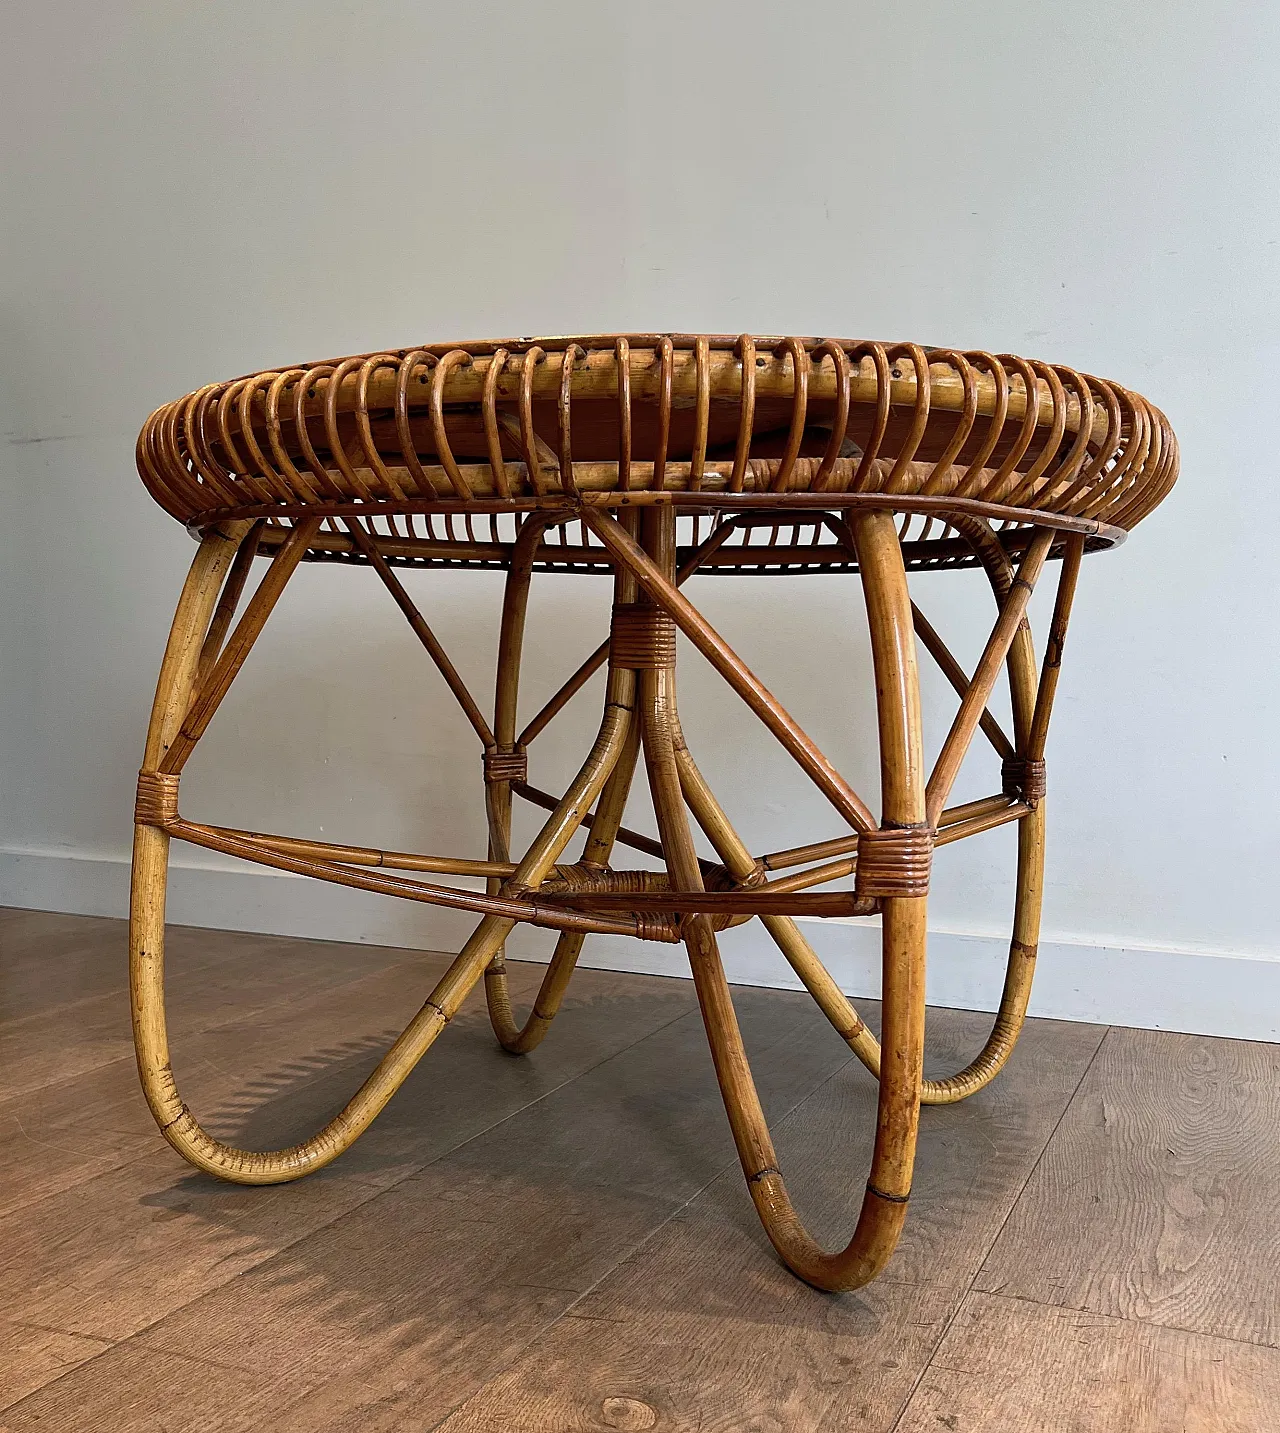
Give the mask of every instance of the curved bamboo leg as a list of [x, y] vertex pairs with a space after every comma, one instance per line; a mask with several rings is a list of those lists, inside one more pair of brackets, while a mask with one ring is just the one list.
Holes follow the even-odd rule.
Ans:
[[[517, 538], [505, 582], [497, 661], [494, 731], [497, 752], [515, 754], [518, 687], [528, 599], [535, 553], [548, 522], [535, 514], [526, 519]], [[491, 1023], [501, 1045], [512, 1053], [522, 1053], [539, 1043], [546, 1029], [531, 1016], [523, 1029], [515, 1020], [509, 994], [504, 943], [485, 970], [485, 997]], [[513, 800], [510, 779], [495, 778], [486, 770], [485, 802], [488, 827], [488, 860], [509, 861]], [[556, 968], [558, 958], [572, 946], [572, 964], [582, 943], [566, 931], [558, 939], [551, 967]], [[501, 881], [490, 881], [487, 888], [492, 894], [500, 888]]]
[[[980, 1052], [962, 1069], [950, 1077], [923, 1081], [922, 1103], [933, 1105], [954, 1104], [984, 1088], [1008, 1062], [1024, 1025], [1035, 973], [1042, 907], [1046, 810], [1041, 796], [1018, 824], [1018, 857], [1014, 919], [1005, 979], [993, 1026]], [[1023, 618], [1010, 647], [1007, 663], [1017, 756], [1037, 763], [1043, 759], [1047, 729], [1084, 542], [1073, 538], [1067, 544], [1046, 649], [1043, 673], [1038, 684], [1029, 623]], [[971, 532], [974, 549], [985, 569], [999, 603], [1006, 599], [1014, 579], [1012, 564], [987, 529]], [[867, 1067], [878, 1075], [878, 1058]]]
[[949, 1077], [925, 1081], [925, 1102], [932, 1105], [954, 1104], [984, 1088], [1005, 1065], [1013, 1051], [1023, 1027], [1031, 993], [1037, 955], [1043, 884], [1045, 812], [1042, 802], [1018, 823], [1018, 870], [1013, 931], [1002, 994], [992, 1028], [979, 1054], [957, 1073]]
[[[501, 1046], [512, 1054], [527, 1054], [540, 1044], [558, 1012], [585, 941], [585, 934], [565, 931], [560, 935], [531, 1011], [523, 1025], [517, 1021], [510, 998], [504, 950], [500, 950], [485, 970], [485, 992], [491, 1023]], [[514, 750], [521, 654], [534, 557], [545, 523], [530, 518], [520, 532], [506, 581], [499, 648], [495, 704], [495, 734], [499, 752]], [[625, 810], [639, 752], [639, 731], [634, 722], [626, 743], [600, 797], [600, 803], [584, 849], [583, 862], [607, 866]], [[489, 828], [489, 859], [508, 861], [513, 798], [509, 779], [487, 783], [486, 800]], [[634, 600], [635, 583], [629, 572], [619, 571], [615, 578], [615, 602]], [[613, 688], [612, 670], [606, 697]]]
[[[888, 897], [883, 904], [884, 1038], [876, 1136], [871, 1171], [854, 1234], [844, 1250], [828, 1254], [806, 1232], [790, 1202], [750, 1072], [714, 935], [706, 916], [687, 918], [683, 929], [717, 1074], [750, 1192], [768, 1236], [787, 1265], [808, 1283], [832, 1291], [857, 1287], [877, 1276], [897, 1244], [909, 1195], [919, 1115], [924, 1019], [925, 897]], [[860, 515], [855, 526], [875, 658], [882, 764], [882, 800], [885, 824], [917, 826], [925, 820], [924, 777], [919, 701], [905, 573], [895, 527], [888, 513]], [[639, 700], [645, 755], [672, 884], [687, 889], [700, 888], [701, 875], [683, 802], [673, 734], [672, 668], [642, 671]], [[670, 570], [673, 540], [667, 515], [658, 510], [645, 518], [649, 549], [655, 561]]]
[[[992, 1028], [980, 1052], [962, 1069], [949, 1077], [923, 1080], [921, 1102], [929, 1106], [956, 1103], [985, 1087], [1008, 1062], [1025, 1022], [1037, 959], [1043, 888], [1045, 817], [1043, 797], [1019, 823], [1015, 910], [1005, 981]], [[1038, 700], [1034, 651], [1028, 623], [1023, 619], [1013, 640], [1007, 662], [1018, 752], [1038, 761], [1043, 758], [1044, 738], [1083, 544], [1073, 542], [1066, 557], [1048, 643], [1043, 689], [1048, 701]], [[880, 1072], [880, 1046], [790, 918], [761, 917], [775, 942], [831, 1023], [866, 1068], [878, 1079]], [[677, 729], [677, 755], [686, 802], [730, 871], [738, 879], [749, 873], [754, 862], [695, 766]], [[1004, 600], [1013, 579], [1013, 569], [997, 543], [976, 546], [999, 600]]]
[[[1042, 797], [1018, 823], [1018, 851], [1014, 919], [1004, 983], [993, 1025], [981, 1050], [963, 1069], [948, 1077], [925, 1081], [923, 1101], [931, 1105], [955, 1104], [987, 1086], [1008, 1061], [1024, 1026], [1035, 973], [1042, 906], [1046, 815]], [[1033, 751], [1033, 722], [1037, 704], [1037, 671], [1030, 625], [1024, 616], [1012, 641], [1006, 661], [1017, 754], [1040, 759], [1044, 750]], [[1014, 579], [1012, 566], [998, 543], [982, 542], [974, 544], [999, 602], [1006, 598]], [[1050, 655], [1061, 650], [1079, 556], [1063, 570], [1049, 641]]]
[[[224, 1144], [206, 1133], [182, 1101], [171, 1071], [164, 1000], [164, 931], [169, 837], [160, 828], [140, 822], [135, 831], [130, 940], [130, 968], [135, 1046], [144, 1094], [165, 1138], [192, 1164], [211, 1174], [243, 1184], [287, 1182], [326, 1165], [350, 1146], [382, 1109], [461, 1004], [515, 922], [505, 918], [485, 916], [417, 1014], [343, 1110], [313, 1137], [293, 1147], [272, 1151], [248, 1151]], [[156, 772], [185, 717], [202, 645], [222, 579], [242, 532], [207, 536], [195, 559], [176, 614], [160, 676], [144, 757], [143, 772]], [[595, 801], [626, 743], [632, 723], [634, 673], [622, 673], [614, 685], [597, 740], [584, 766], [511, 879], [514, 890], [532, 889], [541, 883]]]
[[[964, 1069], [948, 1079], [925, 1082], [933, 1104], [955, 1103], [985, 1086], [1008, 1060], [1024, 1025], [1035, 972], [1042, 907], [1046, 807], [1042, 796], [1019, 822], [1018, 874], [1013, 934], [1003, 991], [993, 1028], [982, 1050]], [[1018, 752], [1034, 763], [1043, 759], [1048, 726], [1083, 548], [1083, 539], [1069, 539], [1064, 557], [1040, 681], [1036, 682], [1033, 648], [1028, 624], [1024, 620], [1009, 652], [1008, 669]], [[990, 544], [979, 543], [975, 545], [999, 601], [1008, 590], [1013, 574], [1005, 555]]]

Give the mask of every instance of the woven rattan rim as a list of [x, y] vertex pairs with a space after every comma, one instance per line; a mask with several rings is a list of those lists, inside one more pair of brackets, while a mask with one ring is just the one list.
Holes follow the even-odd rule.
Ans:
[[[198, 530], [231, 518], [264, 518], [275, 528], [322, 516], [312, 556], [356, 555], [342, 518], [397, 519], [382, 534], [406, 547], [392, 559], [490, 564], [470, 549], [505, 544], [494, 515], [556, 505], [570, 517], [584, 505], [612, 507], [663, 501], [702, 515], [749, 512], [821, 526], [821, 513], [881, 505], [920, 515], [914, 542], [937, 546], [955, 538], [951, 515], [968, 512], [1014, 527], [1031, 523], [1088, 535], [1090, 547], [1111, 545], [1162, 501], [1178, 474], [1178, 446], [1164, 414], [1131, 390], [1062, 366], [983, 352], [817, 338], [631, 334], [439, 344], [270, 370], [207, 386], [155, 411], [141, 430], [137, 451], [139, 472], [152, 495], [169, 513]], [[731, 544], [718, 563], [722, 570], [740, 566]], [[762, 546], [798, 544], [776, 532]], [[490, 526], [478, 533], [473, 520], [487, 514]], [[927, 565], [951, 565], [940, 550]]]

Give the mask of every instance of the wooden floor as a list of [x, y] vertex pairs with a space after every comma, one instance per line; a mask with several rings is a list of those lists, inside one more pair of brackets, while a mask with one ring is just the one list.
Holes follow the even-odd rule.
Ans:
[[[1034, 1020], [995, 1086], [956, 1108], [924, 1111], [916, 1186], [905, 1238], [886, 1275], [866, 1290], [833, 1298], [807, 1288], [781, 1269], [758, 1228], [734, 1156], [689, 982], [582, 970], [547, 1044], [523, 1061], [500, 1053], [474, 998], [356, 1149], [324, 1172], [293, 1185], [246, 1190], [196, 1175], [159, 1139], [138, 1091], [129, 1038], [123, 924], [108, 920], [0, 910], [0, 1431], [446, 1430], [450, 1433], [613, 1430], [804, 1433], [1263, 1433], [1280, 1425], [1280, 1046]], [[445, 958], [399, 950], [180, 929], [170, 936], [175, 1064], [186, 1098], [216, 1131], [252, 1146], [287, 1143], [308, 1132], [352, 1090], [423, 997]], [[875, 1086], [804, 995], [743, 987], [735, 993], [766, 1107], [800, 1205], [829, 1243], [847, 1238], [869, 1157]], [[949, 1072], [979, 1045], [986, 1017], [939, 1009], [929, 1017], [929, 1068]], [[526, 996], [541, 971], [517, 965], [513, 987]]]

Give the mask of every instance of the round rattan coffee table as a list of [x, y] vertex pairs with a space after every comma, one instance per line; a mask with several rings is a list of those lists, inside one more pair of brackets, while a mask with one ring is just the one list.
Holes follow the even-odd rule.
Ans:
[[[483, 975], [494, 1031], [508, 1051], [532, 1051], [553, 1022], [587, 934], [605, 932], [686, 945], [725, 1105], [753, 1201], [778, 1254], [802, 1278], [824, 1289], [854, 1288], [877, 1275], [894, 1249], [907, 1211], [921, 1103], [951, 1104], [983, 1088], [1007, 1061], [1025, 1017], [1036, 955], [1042, 891], [1046, 733], [1082, 554], [1114, 545], [1167, 494], [1178, 472], [1177, 444], [1163, 415], [1135, 393], [1069, 369], [1005, 355], [827, 339], [635, 334], [425, 346], [274, 370], [208, 386], [155, 412], [138, 439], [138, 469], [155, 499], [200, 538], [162, 666], [138, 785], [131, 924], [134, 1032], [143, 1089], [164, 1137], [199, 1169], [248, 1185], [292, 1180], [334, 1160], [368, 1127]], [[168, 846], [173, 837], [246, 860], [371, 891], [476, 912], [476, 929], [418, 1013], [344, 1109], [304, 1144], [269, 1152], [237, 1150], [208, 1135], [182, 1101], [171, 1073], [162, 982]], [[179, 815], [179, 778], [300, 560], [366, 564], [378, 574], [465, 712], [481, 743], [489, 836], [485, 860], [394, 852], [205, 825]], [[880, 1089], [874, 1155], [855, 1230], [846, 1249], [827, 1253], [810, 1238], [791, 1207], [750, 1072], [717, 948], [716, 931], [756, 917]], [[881, 775], [879, 818], [699, 611], [684, 587], [693, 574], [859, 573], [874, 659]], [[1018, 824], [1017, 894], [1007, 979], [989, 1040], [967, 1067], [943, 1081], [922, 1079], [927, 894], [934, 848], [1012, 821]], [[683, 740], [676, 708], [676, 632], [700, 651], [834, 808], [843, 835], [758, 856], [737, 835]], [[614, 597], [609, 635], [542, 709], [521, 723], [516, 714], [525, 613], [534, 572], [610, 574]], [[499, 568], [507, 572], [492, 717], [470, 693], [396, 574], [402, 568]], [[879, 914], [883, 925], [883, 1038], [878, 1043], [810, 948], [794, 917]], [[908, 594], [908, 571], [979, 568], [995, 595], [995, 621], [974, 672], [964, 671]], [[526, 749], [597, 670], [608, 665], [604, 712], [595, 744], [563, 796], [529, 784]], [[518, 921], [558, 930], [558, 944], [531, 1013], [521, 1025], [508, 998], [503, 942]], [[931, 766], [922, 747], [917, 648], [935, 661], [960, 698], [953, 722]], [[947, 806], [961, 760], [979, 731], [1000, 760], [1000, 791], [984, 799]], [[1042, 663], [1037, 664], [1025, 609], [1047, 562], [1058, 559], [1057, 593]], [[620, 824], [641, 753], [656, 815], [656, 839]], [[525, 853], [509, 849], [514, 798], [551, 813]], [[1008, 677], [1011, 731], [987, 709], [1002, 668]], [[666, 870], [618, 868], [619, 845], [659, 858]], [[719, 862], [698, 858], [689, 817], [704, 831]], [[578, 828], [589, 827], [581, 860], [560, 862]], [[474, 890], [420, 879], [427, 874], [474, 878]], [[266, 571], [242, 605], [255, 557]]]

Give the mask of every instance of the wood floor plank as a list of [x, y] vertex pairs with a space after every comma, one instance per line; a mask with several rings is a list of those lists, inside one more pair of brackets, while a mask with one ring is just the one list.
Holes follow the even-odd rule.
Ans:
[[59, 953], [66, 948], [73, 948], [84, 939], [111, 939], [111, 933], [124, 927], [126, 922], [119, 919], [14, 907], [0, 906], [0, 951], [4, 952], [6, 965], [14, 967], [46, 960], [51, 949]]
[[0, 1319], [0, 1410], [59, 1377], [68, 1370], [103, 1352], [109, 1345], [102, 1341]]
[[[419, 969], [395, 967], [295, 1002], [284, 999], [283, 1008], [251, 1011], [221, 1027], [174, 1038], [175, 1064], [183, 1093], [200, 1115], [225, 1130], [257, 1103], [287, 1105], [289, 1091], [306, 1084], [309, 1068], [313, 1078], [335, 1078], [346, 1069], [354, 1087], [372, 1056], [389, 1041], [394, 1013], [409, 1013], [403, 992]], [[0, 1103], [0, 1212], [7, 1212], [119, 1165], [152, 1147], [160, 1147], [159, 1134], [143, 1101], [131, 1045], [127, 1054], [112, 1062], [14, 1096]], [[344, 1042], [333, 1037], [345, 1028], [353, 1038]]]
[[[1038, 1019], [1028, 1024], [1008, 1065], [986, 1089], [957, 1105], [923, 1108], [909, 1212], [902, 1239], [887, 1274], [904, 1282], [967, 1284], [985, 1256], [1096, 1054], [1105, 1032], [1104, 1027]], [[780, 1165], [801, 1211], [820, 1240], [839, 1247], [849, 1238], [870, 1161], [874, 1132], [876, 1087], [869, 1079], [832, 1081], [777, 1131]], [[993, 1019], [989, 1014], [938, 1009], [928, 1011], [926, 1074], [940, 1076], [955, 1072], [979, 1050]], [[724, 1188], [716, 1187], [706, 1198], [720, 1198]]]
[[[313, 1389], [274, 1417], [279, 1433], [356, 1428], [364, 1433], [429, 1426], [518, 1355], [519, 1349], [733, 1158], [699, 1017], [691, 1012], [322, 1230], [139, 1335], [142, 1342], [214, 1361], [243, 1363], [254, 1374], [285, 1366], [316, 1382]], [[805, 998], [758, 991], [744, 1001], [743, 1024], [758, 1053], [765, 1100], [783, 1108], [849, 1058]], [[68, 1378], [97, 1378], [92, 1364]], [[538, 1153], [547, 1137], [555, 1141], [554, 1152]]]
[[[689, 983], [601, 971], [581, 971], [548, 1040], [528, 1058], [513, 1057], [496, 1045], [480, 990], [475, 992], [380, 1116], [336, 1166], [366, 1182], [383, 1187], [419, 1169], [688, 1012], [695, 999]], [[210, 1128], [257, 1148], [293, 1142], [342, 1105], [370, 1071], [426, 992], [402, 989], [394, 1019], [351, 1024], [351, 1008], [319, 1012], [302, 1039], [293, 1011], [281, 1010], [244, 1022], [243, 1035], [252, 1042], [253, 1077], [245, 1079], [246, 1055], [236, 1065], [241, 1078], [210, 1117]], [[326, 1021], [329, 1032], [347, 1028], [353, 1037], [342, 1044], [318, 1049]], [[209, 1034], [209, 1045], [242, 1032], [228, 1027]], [[211, 1104], [193, 1080], [193, 1108]], [[531, 982], [543, 972], [533, 966], [519, 979]], [[513, 976], [519, 1004], [530, 997]]]
[[[0, 1022], [51, 1012], [70, 1004], [122, 991], [127, 985], [128, 922], [124, 920], [11, 909], [0, 913]], [[175, 997], [182, 1000], [186, 974], [226, 962], [273, 966], [276, 980], [304, 974], [309, 965], [320, 978], [336, 963], [347, 976], [405, 959], [410, 952], [394, 948], [173, 925], [166, 929], [168, 964]]]
[[[834, 1298], [803, 1286], [778, 1263], [756, 1221], [737, 1169], [730, 1170], [533, 1344], [516, 1364], [474, 1396], [442, 1426], [450, 1433], [496, 1433], [515, 1427], [533, 1433], [568, 1433], [605, 1427], [805, 1433], [821, 1428], [877, 1433], [890, 1428], [1099, 1043], [1100, 1029], [1032, 1021], [1009, 1068], [995, 1085], [957, 1108], [925, 1111], [908, 1234], [885, 1275], [866, 1289]], [[875, 1117], [875, 1085], [860, 1067], [850, 1066], [830, 1079], [774, 1130], [782, 1167], [802, 1209], [830, 1246], [848, 1240], [866, 1174]], [[930, 1065], [951, 1070], [971, 1053], [989, 1018], [960, 1012], [930, 1011]]]
[[1152, 1031], [1113, 1029], [979, 1277], [978, 1289], [1271, 1345], [1280, 1345], [1280, 1196], [1280, 1046]]
[[45, 948], [50, 939], [67, 939], [95, 924], [120, 923], [109, 918], [96, 917], [19, 907], [0, 905], [0, 946], [11, 958], [32, 949]]
[[136, 1064], [132, 1056], [123, 1056], [116, 1061], [0, 1102], [0, 1218], [141, 1155], [160, 1138], [140, 1099]]
[[[267, 1105], [260, 1122], [288, 1123], [291, 1093], [311, 1081], [319, 1082], [309, 1103], [300, 1101], [290, 1139], [325, 1117], [351, 1093], [448, 964], [449, 956], [433, 953], [176, 928], [172, 933], [171, 1044], [183, 1095], [225, 1133], [253, 1139], [252, 1110]], [[129, 1034], [127, 996], [115, 995], [109, 1035], [119, 1055], [105, 1064], [93, 1064], [31, 1089], [7, 1067], [0, 1076], [0, 1215], [109, 1170], [158, 1144], [158, 1134], [141, 1098]], [[37, 1053], [45, 1059], [58, 1049], [69, 1027], [56, 1016], [22, 1027], [28, 1047], [38, 1047], [37, 1032], [48, 1035], [50, 1050]], [[103, 921], [43, 915], [58, 940], [76, 938], [76, 920], [85, 923], [94, 942], [103, 940]], [[511, 963], [511, 985], [518, 998], [526, 998], [544, 973], [539, 965]], [[124, 966], [114, 961], [116, 987], [124, 982]]]
[[205, 1177], [176, 1162], [166, 1146], [20, 1212], [0, 1225], [0, 1315], [107, 1341], [118, 1340], [277, 1252], [372, 1195], [368, 1185], [329, 1169], [295, 1185], [246, 1190]]
[[[234, 1092], [266, 1099], [304, 1081], [309, 1058], [317, 1075], [357, 1062], [378, 1044], [373, 1035], [383, 1031], [382, 1047], [389, 1041], [395, 1016], [412, 1014], [415, 992], [445, 967], [447, 957], [423, 954], [399, 965], [378, 968], [361, 980], [357, 961], [348, 963], [349, 982], [288, 978], [277, 988], [251, 989], [236, 1018], [200, 1031], [203, 1008], [198, 1002], [175, 1000], [172, 1047], [181, 1089], [196, 1109], [226, 1116]], [[62, 1079], [19, 1090], [0, 1100], [0, 1214], [116, 1166], [156, 1143], [159, 1136], [142, 1100], [128, 1029], [127, 996], [111, 1034], [125, 1048], [113, 1061], [72, 1072]], [[255, 1011], [252, 997], [262, 1000], [270, 991], [276, 998]], [[333, 1038], [345, 1028], [354, 1037], [344, 1045]], [[13, 1089], [7, 1076], [0, 1080], [0, 1091]]]
[[1266, 1433], [1280, 1422], [1280, 1352], [1273, 1349], [1074, 1310], [978, 1293], [967, 1298], [894, 1433], [1093, 1433]]
[[504, 1373], [489, 1382], [441, 1425], [441, 1433], [594, 1433], [605, 1428], [728, 1433], [756, 1428], [774, 1433], [809, 1433], [821, 1429], [879, 1433], [888, 1428], [941, 1336], [955, 1299], [951, 1289], [938, 1285], [906, 1285], [883, 1279], [856, 1294], [832, 1297], [800, 1283], [762, 1248], [746, 1220], [730, 1223], [692, 1208], [678, 1216], [590, 1295], [538, 1337]]
[[[677, 1024], [664, 1028], [561, 1091], [554, 1101], [543, 1101], [459, 1150], [455, 1163], [490, 1174], [556, 1182], [605, 1182], [679, 1203], [689, 1199], [737, 1160], [699, 1013], [694, 1011]], [[762, 1102], [769, 1118], [778, 1119], [851, 1058], [805, 993], [743, 988], [735, 992], [739, 1021], [758, 1073]]]
[[[188, 930], [174, 931], [166, 966], [166, 996], [175, 1044], [184, 1034], [218, 1025], [257, 1006], [346, 983], [362, 970], [378, 970], [406, 959], [406, 952], [328, 942], [290, 941], [276, 937], [242, 936], [228, 942], [227, 934]], [[88, 988], [97, 984], [96, 962], [113, 971], [111, 988], [104, 993], [55, 1003], [30, 1015], [0, 1023], [0, 1069], [4, 1069], [4, 1091], [11, 1097], [132, 1054], [126, 954], [123, 944], [118, 950], [106, 947], [63, 972], [55, 960], [48, 961], [47, 983], [70, 993], [66, 984], [82, 973]]]
[[90, 1071], [120, 1059], [132, 1051], [127, 993], [115, 991], [50, 1011], [46, 1011], [0, 1025], [0, 1069], [5, 1070], [4, 1087], [11, 1097], [22, 1097], [51, 1082]]
[[[653, 1028], [686, 1012], [692, 997], [687, 984], [584, 971], [584, 996], [567, 1003], [560, 1053], [537, 1062], [516, 1060], [497, 1049], [482, 1007], [474, 998], [451, 1022], [450, 1029], [353, 1151], [319, 1174], [293, 1184], [255, 1189], [221, 1183], [193, 1172], [167, 1145], [60, 1193], [20, 1208], [0, 1223], [0, 1316], [20, 1317], [71, 1333], [120, 1339], [297, 1241], [384, 1187], [517, 1110]], [[421, 992], [406, 993], [400, 970], [391, 970], [317, 1000], [310, 1012], [291, 1009], [246, 1022], [242, 1059], [267, 1048], [279, 1060], [273, 1036], [290, 1032], [296, 1044], [261, 1078], [245, 1085], [242, 1069], [200, 1060], [187, 1070], [195, 1108], [220, 1089], [226, 1103], [208, 1119], [212, 1130], [259, 1147], [288, 1143], [329, 1116], [379, 1058], [393, 1032], [376, 1025], [373, 1035], [316, 1052], [316, 1041], [359, 1014], [360, 995], [385, 1020], [387, 983], [415, 1005]], [[227, 1027], [207, 1035], [224, 1062], [236, 1048]], [[641, 984], [650, 993], [639, 1002], [628, 988]]]
[[16, 909], [0, 909], [0, 1023], [30, 1016], [70, 1002], [118, 991], [127, 942], [126, 923], [119, 920]]
[[[251, 1374], [243, 1370], [216, 1367], [169, 1353], [144, 1349], [130, 1342], [109, 1349], [75, 1372], [95, 1371], [92, 1380], [74, 1383], [72, 1374], [50, 1383], [37, 1394], [0, 1412], [0, 1433], [25, 1433], [25, 1429], [48, 1433], [204, 1433], [226, 1433], [235, 1428], [272, 1429], [274, 1410], [291, 1386], [288, 1370], [279, 1370], [274, 1377]], [[155, 1416], [153, 1407], [163, 1399], [166, 1410], [162, 1421]]]

